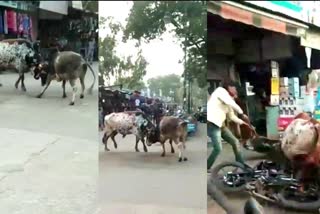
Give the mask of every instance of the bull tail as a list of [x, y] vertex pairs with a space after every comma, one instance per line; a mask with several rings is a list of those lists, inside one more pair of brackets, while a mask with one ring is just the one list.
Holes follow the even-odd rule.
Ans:
[[95, 84], [96, 80], [96, 76], [93, 69], [89, 63], [84, 59], [83, 59], [85, 62], [84, 66], [88, 66], [92, 74], [94, 79], [92, 84], [91, 85], [88, 90], [88, 94], [92, 94], [93, 88]]

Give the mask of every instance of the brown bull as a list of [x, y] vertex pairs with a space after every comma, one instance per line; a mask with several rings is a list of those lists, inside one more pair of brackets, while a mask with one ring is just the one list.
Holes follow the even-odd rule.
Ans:
[[161, 156], [165, 156], [166, 153], [165, 148], [165, 144], [166, 140], [169, 140], [171, 145], [171, 152], [174, 153], [174, 150], [172, 146], [172, 140], [176, 144], [178, 145], [179, 153], [179, 162], [183, 161], [187, 161], [187, 157], [184, 156], [184, 151], [186, 147], [185, 144], [187, 136], [187, 123], [184, 121], [178, 118], [170, 116], [164, 116], [161, 120], [159, 126], [149, 130], [147, 136], [147, 142], [148, 146], [149, 146], [155, 143], [160, 142], [162, 146], [163, 150]]

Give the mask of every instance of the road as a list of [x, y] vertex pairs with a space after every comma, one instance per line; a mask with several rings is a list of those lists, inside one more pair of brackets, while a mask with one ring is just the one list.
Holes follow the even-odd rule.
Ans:
[[190, 137], [187, 142], [187, 153], [188, 161], [179, 163], [178, 160], [176, 146], [176, 154], [171, 154], [169, 142], [166, 148], [167, 153], [167, 157], [160, 157], [162, 150], [161, 144], [156, 144], [151, 146], [148, 153], [143, 152], [142, 144], [140, 144], [140, 153], [136, 153], [134, 149], [135, 141], [135, 137], [131, 135], [124, 138], [119, 135], [115, 138], [118, 143], [118, 149], [114, 150], [113, 143], [109, 142], [110, 152], [104, 152], [104, 145], [100, 142], [99, 189], [99, 201], [100, 213], [119, 213], [132, 214], [136, 213], [143, 214], [206, 214], [207, 210], [206, 197], [206, 172], [205, 168], [206, 160], [206, 125], [200, 124], [198, 133], [194, 137]]
[[[231, 193], [233, 194], [229, 194], [225, 195], [228, 197], [230, 203], [236, 207], [239, 211], [239, 214], [243, 214], [243, 209], [245, 201], [250, 198], [249, 194], [243, 193]], [[259, 201], [264, 208], [264, 210], [265, 214], [306, 214], [308, 213], [300, 212], [295, 212], [282, 209], [268, 202], [265, 202]], [[215, 165], [220, 163], [222, 162], [234, 160], [234, 157], [232, 149], [230, 145], [228, 144], [223, 144], [223, 150], [221, 154], [218, 158], [215, 164]], [[252, 166], [256, 164], [262, 156], [260, 154], [253, 152], [245, 150], [243, 150], [243, 152], [244, 156], [247, 161], [248, 164]], [[209, 197], [208, 198], [208, 214], [225, 214], [226, 212], [214, 201]], [[209, 144], [208, 149], [208, 156], [212, 150], [212, 148]]]
[[[67, 85], [67, 92], [68, 98], [62, 100], [62, 92], [61, 83], [53, 82], [41, 100], [35, 97], [41, 90], [40, 81], [34, 80], [30, 73], [26, 75], [25, 84], [28, 91], [24, 92], [13, 87], [18, 75], [12, 73], [0, 74], [0, 82], [4, 85], [0, 89], [0, 134], [1, 138], [0, 145], [0, 213], [23, 214], [91, 214], [95, 212], [96, 206], [96, 195], [98, 171], [98, 148], [97, 144], [98, 136], [98, 119], [94, 115], [98, 115], [97, 104], [97, 82], [94, 88], [93, 95], [85, 95], [84, 99], [80, 100], [78, 95], [75, 106], [68, 106], [71, 96], [71, 87]], [[92, 74], [88, 70], [86, 81], [87, 89], [93, 81]], [[93, 66], [96, 74], [98, 67], [96, 62]]]

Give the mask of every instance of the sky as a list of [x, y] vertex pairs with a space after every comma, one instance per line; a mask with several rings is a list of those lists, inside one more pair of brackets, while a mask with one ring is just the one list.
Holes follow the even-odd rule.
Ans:
[[[183, 72], [183, 64], [178, 61], [182, 60], [184, 55], [183, 51], [174, 35], [168, 32], [162, 36], [162, 41], [159, 39], [155, 39], [151, 41], [147, 44], [142, 42], [142, 53], [145, 58], [149, 64], [147, 67], [147, 73], [144, 78], [144, 82], [145, 81], [150, 78], [163, 75], [174, 74], [181, 75]], [[126, 23], [125, 19], [129, 16], [130, 10], [133, 4], [132, 1], [99, 1], [99, 16], [105, 17], [112, 16], [115, 21], [122, 23], [125, 27]], [[135, 55], [138, 51], [136, 47], [134, 46], [135, 42], [131, 41], [127, 42], [127, 44], [121, 42], [119, 37], [119, 41], [117, 51], [121, 57], [122, 56]], [[103, 38], [108, 34], [108, 29], [104, 30], [100, 28], [99, 32], [99, 36]]]

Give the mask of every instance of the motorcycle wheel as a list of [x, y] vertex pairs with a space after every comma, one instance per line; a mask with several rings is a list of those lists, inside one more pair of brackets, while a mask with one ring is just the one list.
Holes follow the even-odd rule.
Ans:
[[320, 195], [319, 193], [317, 199], [311, 201], [305, 202], [301, 202], [301, 200], [295, 200], [291, 198], [288, 198], [288, 194], [287, 196], [285, 189], [288, 187], [284, 187], [277, 195], [279, 205], [285, 208], [300, 211], [305, 211], [310, 212], [319, 211], [320, 207]]
[[[219, 164], [213, 168], [211, 176], [211, 180], [218, 188], [224, 192], [228, 193], [229, 192], [238, 192], [246, 190], [247, 183], [252, 179], [253, 175], [253, 171], [249, 168], [238, 162], [226, 162]], [[235, 170], [224, 172], [222, 176], [218, 173], [228, 167], [232, 167], [237, 169], [241, 169], [242, 172], [233, 173], [235, 172]]]

